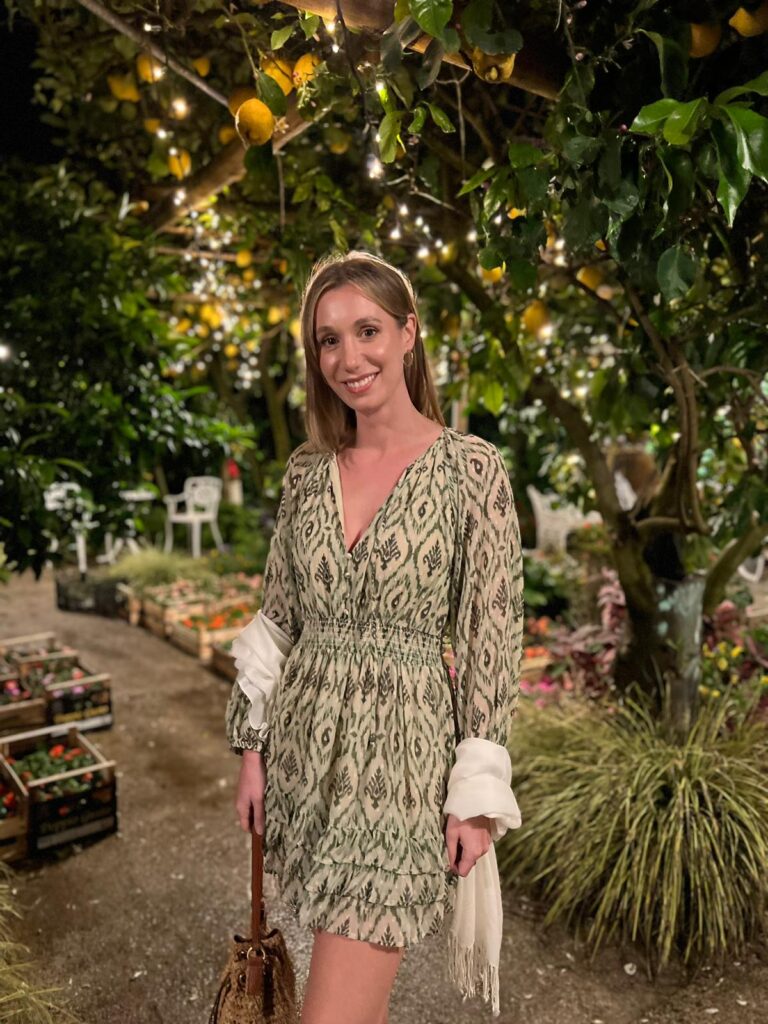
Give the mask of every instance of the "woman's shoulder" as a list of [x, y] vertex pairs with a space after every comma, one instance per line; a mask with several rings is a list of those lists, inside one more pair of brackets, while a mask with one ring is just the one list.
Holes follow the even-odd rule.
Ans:
[[461, 432], [451, 427], [447, 427], [446, 431], [458, 456], [476, 476], [483, 475], [489, 470], [505, 466], [504, 460], [497, 446], [476, 434]]

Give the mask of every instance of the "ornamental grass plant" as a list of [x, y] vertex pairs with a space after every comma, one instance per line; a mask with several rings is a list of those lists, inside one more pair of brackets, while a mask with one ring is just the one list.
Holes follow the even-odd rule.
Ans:
[[651, 976], [677, 955], [691, 971], [708, 962], [742, 954], [748, 944], [764, 935], [768, 889], [768, 724], [755, 713], [756, 701], [747, 710], [729, 694], [704, 706], [685, 742], [672, 740], [664, 724], [635, 702], [606, 713], [571, 701], [566, 707], [521, 708], [521, 721], [513, 733], [512, 764], [521, 766], [514, 782], [524, 827], [505, 836], [498, 849], [499, 870], [504, 883], [534, 892], [547, 906], [545, 924], [561, 921], [573, 928], [592, 954], [608, 941], [627, 941], [644, 946]]
[[30, 960], [28, 948], [13, 938], [13, 919], [20, 917], [14, 894], [14, 874], [8, 866], [0, 861], [0, 1023], [9, 1022], [28, 1024], [81, 1024], [80, 1019], [64, 1009], [54, 1000], [57, 992], [65, 993], [63, 988], [44, 987], [35, 982], [35, 978], [44, 976], [44, 965]]
[[183, 554], [165, 553], [154, 548], [148, 548], [121, 558], [109, 571], [111, 576], [126, 580], [137, 594], [141, 595], [150, 587], [169, 584], [181, 579], [200, 582], [211, 581], [215, 574], [205, 560], [192, 558]]

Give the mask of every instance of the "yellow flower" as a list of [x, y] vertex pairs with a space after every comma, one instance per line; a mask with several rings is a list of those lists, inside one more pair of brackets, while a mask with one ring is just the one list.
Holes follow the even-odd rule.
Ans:
[[699, 694], [703, 697], [707, 697], [710, 691], [708, 687], [703, 685], [699, 685], [698, 690]]
[[727, 645], [726, 641], [722, 641], [718, 644], [716, 649], [722, 653], [726, 653], [727, 649]]
[[706, 644], [702, 646], [702, 652], [703, 656], [710, 659], [714, 657], [714, 651], [709, 647], [710, 646]]
[[731, 655], [734, 659], [738, 657], [743, 653], [744, 647], [737, 645], [732, 648]]
[[762, 675], [761, 679], [760, 681], [762, 686], [768, 686], [768, 675]]
[[721, 697], [721, 693], [714, 689], [711, 692], [711, 696], [715, 698], [719, 698]]
[[725, 658], [718, 658], [717, 663], [717, 668], [725, 672], [728, 668], [728, 660]]

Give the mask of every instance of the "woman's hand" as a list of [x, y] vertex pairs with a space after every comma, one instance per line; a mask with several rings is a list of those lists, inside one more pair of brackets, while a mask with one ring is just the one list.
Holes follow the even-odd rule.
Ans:
[[[445, 835], [448, 854], [452, 873], [466, 877], [478, 859], [488, 851], [491, 841], [491, 825], [487, 816], [478, 816], [462, 820], [448, 814]], [[460, 858], [457, 862], [457, 854]]]
[[261, 752], [246, 750], [243, 754], [235, 804], [241, 828], [245, 831], [250, 831], [251, 821], [257, 834], [264, 835], [264, 795], [266, 783], [266, 766]]

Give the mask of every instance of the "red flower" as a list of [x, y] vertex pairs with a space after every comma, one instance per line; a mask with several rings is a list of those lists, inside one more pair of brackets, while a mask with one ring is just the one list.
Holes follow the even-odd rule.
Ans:
[[49, 749], [49, 754], [52, 758], [56, 758], [61, 757], [66, 749], [64, 745], [59, 744], [54, 746]]

